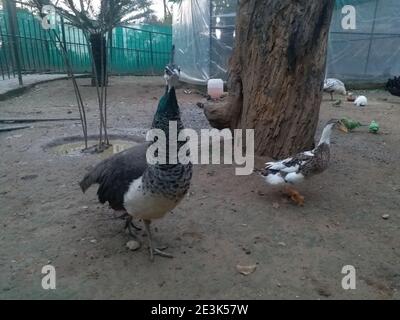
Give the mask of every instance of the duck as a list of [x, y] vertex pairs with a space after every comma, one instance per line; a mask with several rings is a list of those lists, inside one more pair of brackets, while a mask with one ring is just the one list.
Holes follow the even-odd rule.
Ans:
[[[154, 255], [171, 258], [171, 254], [164, 252], [165, 248], [154, 247], [150, 225], [152, 221], [162, 218], [179, 204], [189, 190], [192, 176], [192, 163], [173, 163], [167, 159], [166, 163], [147, 161], [146, 153], [148, 149], [157, 139], [153, 141], [147, 142], [135, 146], [100, 162], [85, 175], [79, 184], [83, 193], [92, 185], [98, 184], [97, 196], [100, 203], [108, 203], [112, 209], [127, 217], [125, 228], [140, 243], [134, 229], [139, 230], [141, 229], [133, 223], [133, 219], [138, 219], [143, 221], [147, 235], [150, 260], [154, 261]], [[179, 69], [172, 65], [166, 67], [164, 77], [166, 81], [166, 91], [159, 101], [158, 107], [152, 122], [152, 129], [162, 130], [166, 136], [166, 150], [169, 150], [169, 123], [174, 123], [178, 130], [178, 134], [184, 128], [180, 115], [180, 109], [176, 98], [175, 86], [179, 79]], [[178, 151], [184, 142], [177, 141]]]
[[348, 131], [342, 121], [337, 119], [331, 119], [326, 123], [319, 141], [316, 147], [309, 151], [301, 152], [291, 157], [282, 160], [269, 162], [266, 163], [264, 169], [259, 171], [259, 172], [269, 186], [284, 186], [283, 193], [289, 196], [291, 200], [301, 206], [304, 206], [304, 197], [292, 186], [296, 185], [313, 176], [323, 172], [328, 168], [330, 159], [330, 140], [333, 129], [339, 129], [344, 132]]
[[342, 94], [342, 95], [346, 95], [347, 93], [345, 86], [343, 82], [337, 79], [333, 78], [329, 78], [324, 80], [323, 91], [330, 93], [331, 97], [331, 101], [333, 101], [334, 100], [333, 95], [333, 93]]
[[355, 105], [359, 107], [363, 107], [367, 106], [368, 102], [368, 100], [366, 96], [361, 96], [363, 95], [359, 96], [358, 96], [354, 102], [354, 106]]

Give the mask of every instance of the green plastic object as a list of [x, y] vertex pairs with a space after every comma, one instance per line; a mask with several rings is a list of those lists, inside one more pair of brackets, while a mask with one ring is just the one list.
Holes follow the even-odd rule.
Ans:
[[341, 120], [344, 126], [350, 131], [351, 131], [361, 126], [362, 124], [359, 122], [349, 118], [343, 118]]
[[369, 126], [369, 132], [374, 133], [374, 134], [378, 133], [379, 129], [379, 125], [374, 119]]

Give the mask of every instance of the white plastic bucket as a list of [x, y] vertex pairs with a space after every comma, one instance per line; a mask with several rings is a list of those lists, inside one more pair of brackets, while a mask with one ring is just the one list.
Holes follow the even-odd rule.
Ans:
[[222, 79], [209, 79], [207, 85], [207, 91], [209, 96], [214, 99], [220, 98], [223, 94], [224, 84]]

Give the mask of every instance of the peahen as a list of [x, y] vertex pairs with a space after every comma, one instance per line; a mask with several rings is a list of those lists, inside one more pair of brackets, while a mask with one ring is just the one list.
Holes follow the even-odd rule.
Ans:
[[[133, 225], [132, 218], [142, 219], [148, 236], [148, 244], [152, 262], [155, 254], [166, 257], [173, 257], [160, 249], [154, 247], [150, 227], [151, 220], [162, 218], [168, 212], [177, 206], [189, 189], [192, 173], [192, 164], [168, 163], [168, 154], [166, 163], [148, 164], [146, 157], [147, 148], [155, 141], [138, 145], [113, 156], [101, 162], [88, 172], [80, 183], [80, 187], [84, 193], [92, 184], [100, 184], [97, 193], [99, 201], [103, 203], [107, 202], [114, 210], [124, 212], [128, 217], [126, 226], [133, 237], [137, 238], [131, 228]], [[180, 116], [180, 112], [175, 91], [175, 85], [179, 77], [179, 70], [167, 65], [165, 77], [167, 83], [166, 92], [160, 100], [152, 124], [152, 129], [162, 129], [166, 136], [166, 150], [169, 150], [169, 128], [171, 121], [177, 126], [178, 132], [184, 128]], [[184, 142], [177, 142], [178, 150]]]

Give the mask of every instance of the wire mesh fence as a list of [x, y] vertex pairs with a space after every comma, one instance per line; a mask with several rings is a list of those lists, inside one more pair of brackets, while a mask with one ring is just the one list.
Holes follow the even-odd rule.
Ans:
[[[41, 73], [67, 73], [67, 68], [61, 53], [61, 45], [65, 46], [72, 69], [76, 73], [88, 73], [92, 71], [92, 66], [87, 39], [82, 31], [57, 15], [55, 29], [47, 30], [42, 27], [41, 19], [30, 6], [25, 3], [17, 2], [16, 14], [14, 18], [5, 7], [0, 7], [0, 80], [16, 77], [19, 70], [22, 74]], [[164, 67], [169, 61], [172, 44], [172, 31], [170, 26], [154, 26], [140, 25], [133, 27], [117, 27], [112, 30], [112, 41], [107, 44], [108, 58], [108, 70], [112, 74], [151, 75], [162, 73]], [[10, 29], [13, 17], [16, 26], [15, 30]], [[55, 40], [53, 31], [57, 33], [60, 41]], [[16, 53], [12, 46], [16, 44]]]

